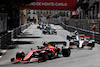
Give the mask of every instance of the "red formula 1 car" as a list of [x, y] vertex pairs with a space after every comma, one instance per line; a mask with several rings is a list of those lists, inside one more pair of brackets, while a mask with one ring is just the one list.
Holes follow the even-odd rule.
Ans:
[[[46, 59], [46, 53], [41, 49], [31, 49], [31, 51], [29, 51], [25, 56], [25, 53], [21, 51], [17, 52], [16, 54], [16, 58], [11, 58], [11, 62], [23, 62], [23, 63], [36, 62], [45, 61]], [[43, 54], [43, 52], [44, 52], [44, 53]]]
[[[52, 59], [50, 58], [55, 57], [59, 55], [60, 54], [61, 54], [65, 57], [69, 57], [70, 55], [70, 48], [67, 48], [66, 46], [66, 42], [50, 42], [42, 44], [45, 46], [38, 46], [37, 45], [38, 49], [32, 49], [31, 47], [31, 51], [29, 51], [25, 56], [25, 53], [21, 51], [17, 52], [16, 54], [16, 58], [11, 58], [11, 62], [21, 62], [26, 63], [33, 62], [37, 62], [46, 61], [48, 59]], [[57, 47], [54, 46], [57, 44], [62, 44], [65, 45], [61, 48], [63, 49], [61, 49]]]
[[[49, 49], [45, 50], [48, 51], [49, 55], [50, 55], [52, 56], [48, 56], [51, 57], [54, 56], [53, 57], [57, 56], [58, 58], [59, 53], [61, 56], [61, 54], [65, 57], [69, 57], [70, 56], [70, 52], [71, 52], [69, 47], [67, 46], [65, 41], [56, 42], [58, 41], [55, 42], [54, 41], [50, 42], [45, 43], [45, 41], [43, 45], [46, 46], [44, 47]], [[40, 49], [41, 49], [41, 47], [37, 47]], [[53, 54], [54, 55], [52, 55], [52, 54]], [[44, 49], [44, 48], [43, 48], [43, 49]]]

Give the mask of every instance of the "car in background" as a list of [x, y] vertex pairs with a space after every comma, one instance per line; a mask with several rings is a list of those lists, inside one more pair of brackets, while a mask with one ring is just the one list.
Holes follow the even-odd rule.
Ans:
[[37, 25], [37, 29], [41, 29], [40, 30], [45, 28], [46, 27], [46, 23], [41, 22], [40, 22], [38, 27]]
[[79, 34], [76, 30], [73, 34], [74, 35], [68, 36], [67, 35], [67, 40], [69, 40], [70, 44], [69, 42], [70, 48], [74, 48], [76, 46], [78, 48], [89, 48], [90, 50], [94, 49], [92, 48], [95, 47], [95, 40], [91, 40], [90, 37], [91, 36], [87, 36], [83, 34]]
[[57, 32], [55, 28], [54, 30], [51, 26], [47, 26], [43, 31], [42, 29], [42, 33], [45, 34], [53, 34], [57, 35]]

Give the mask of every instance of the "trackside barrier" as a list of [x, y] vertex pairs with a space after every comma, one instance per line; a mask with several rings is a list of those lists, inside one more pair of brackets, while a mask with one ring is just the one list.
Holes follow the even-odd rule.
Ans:
[[23, 25], [22, 25], [14, 29], [12, 33], [13, 33], [13, 38], [16, 38], [18, 34], [19, 35], [21, 32], [22, 34], [22, 31], [28, 28], [32, 23], [27, 24]]
[[[57, 18], [55, 22], [54, 19], [56, 18], [53, 18], [49, 19], [48, 23], [59, 24], [65, 29], [71, 32], [75, 31], [76, 30], [81, 34], [85, 34], [91, 36], [91, 39], [96, 39], [94, 40], [98, 43], [100, 43], [100, 19], [70, 19], [62, 17], [58, 18], [60, 19]], [[58, 21], [57, 22], [57, 20], [58, 20]]]
[[11, 32], [10, 32], [3, 34], [0, 38], [0, 48], [6, 48], [7, 46], [7, 45], [11, 44]]
[[5, 47], [6, 43], [5, 45], [6, 42], [5, 37], [4, 35], [0, 37], [0, 45], [1, 49], [3, 47]]
[[4, 34], [0, 36], [0, 49], [7, 48], [7, 46], [11, 45], [12, 40], [11, 42], [12, 37], [13, 38], [16, 38], [17, 36], [17, 35], [21, 34], [21, 32], [29, 27], [32, 23], [28, 23], [30, 24], [20, 26], [16, 28], [11, 31]]

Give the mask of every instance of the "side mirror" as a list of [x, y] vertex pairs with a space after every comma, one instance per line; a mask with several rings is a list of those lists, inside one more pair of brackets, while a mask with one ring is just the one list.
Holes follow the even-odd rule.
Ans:
[[39, 46], [36, 47], [39, 49]]

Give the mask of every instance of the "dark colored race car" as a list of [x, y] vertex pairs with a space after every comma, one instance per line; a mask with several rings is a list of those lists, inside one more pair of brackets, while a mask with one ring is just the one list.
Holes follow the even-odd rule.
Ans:
[[40, 25], [36, 27], [38, 28], [36, 29], [40, 29], [40, 30], [45, 28], [46, 26], [46, 24], [42, 22], [38, 24]]
[[[61, 54], [65, 57], [69, 57], [70, 55], [70, 48], [68, 48], [64, 47], [66, 46], [62, 47], [62, 51], [60, 48], [56, 47], [53, 46], [56, 44], [57, 44], [61, 43], [65, 45], [65, 42], [48, 42], [50, 43], [46, 43], [42, 44], [45, 45], [40, 47], [38, 46], [37, 45], [38, 49], [32, 49], [31, 47], [31, 51], [29, 51], [26, 55], [24, 52], [20, 51], [16, 53], [16, 58], [11, 58], [11, 62], [21, 62], [25, 63], [36, 62], [46, 61], [47, 59], [51, 59], [52, 57], [59, 56], [57, 55], [63, 53]], [[60, 51], [61, 51], [61, 52], [60, 53]]]
[[41, 30], [42, 28], [43, 30], [46, 25], [42, 25], [44, 24], [37, 26], [38, 27], [36, 28]]
[[83, 34], [79, 35], [78, 33], [76, 34], [75, 34], [71, 36], [67, 36], [67, 40], [68, 39], [70, 43], [69, 44], [71, 48], [77, 47], [78, 48], [86, 48], [93, 49], [91, 48], [95, 47], [95, 41], [90, 39], [90, 36], [87, 36]]
[[53, 34], [57, 35], [57, 33], [56, 29], [50, 28], [52, 27], [47, 26], [42, 32], [44, 34]]
[[77, 31], [73, 31], [75, 32], [71, 32], [70, 35], [67, 35], [67, 39], [70, 41], [71, 40], [77, 39], [78, 41], [79, 36], [78, 38], [79, 34]]

